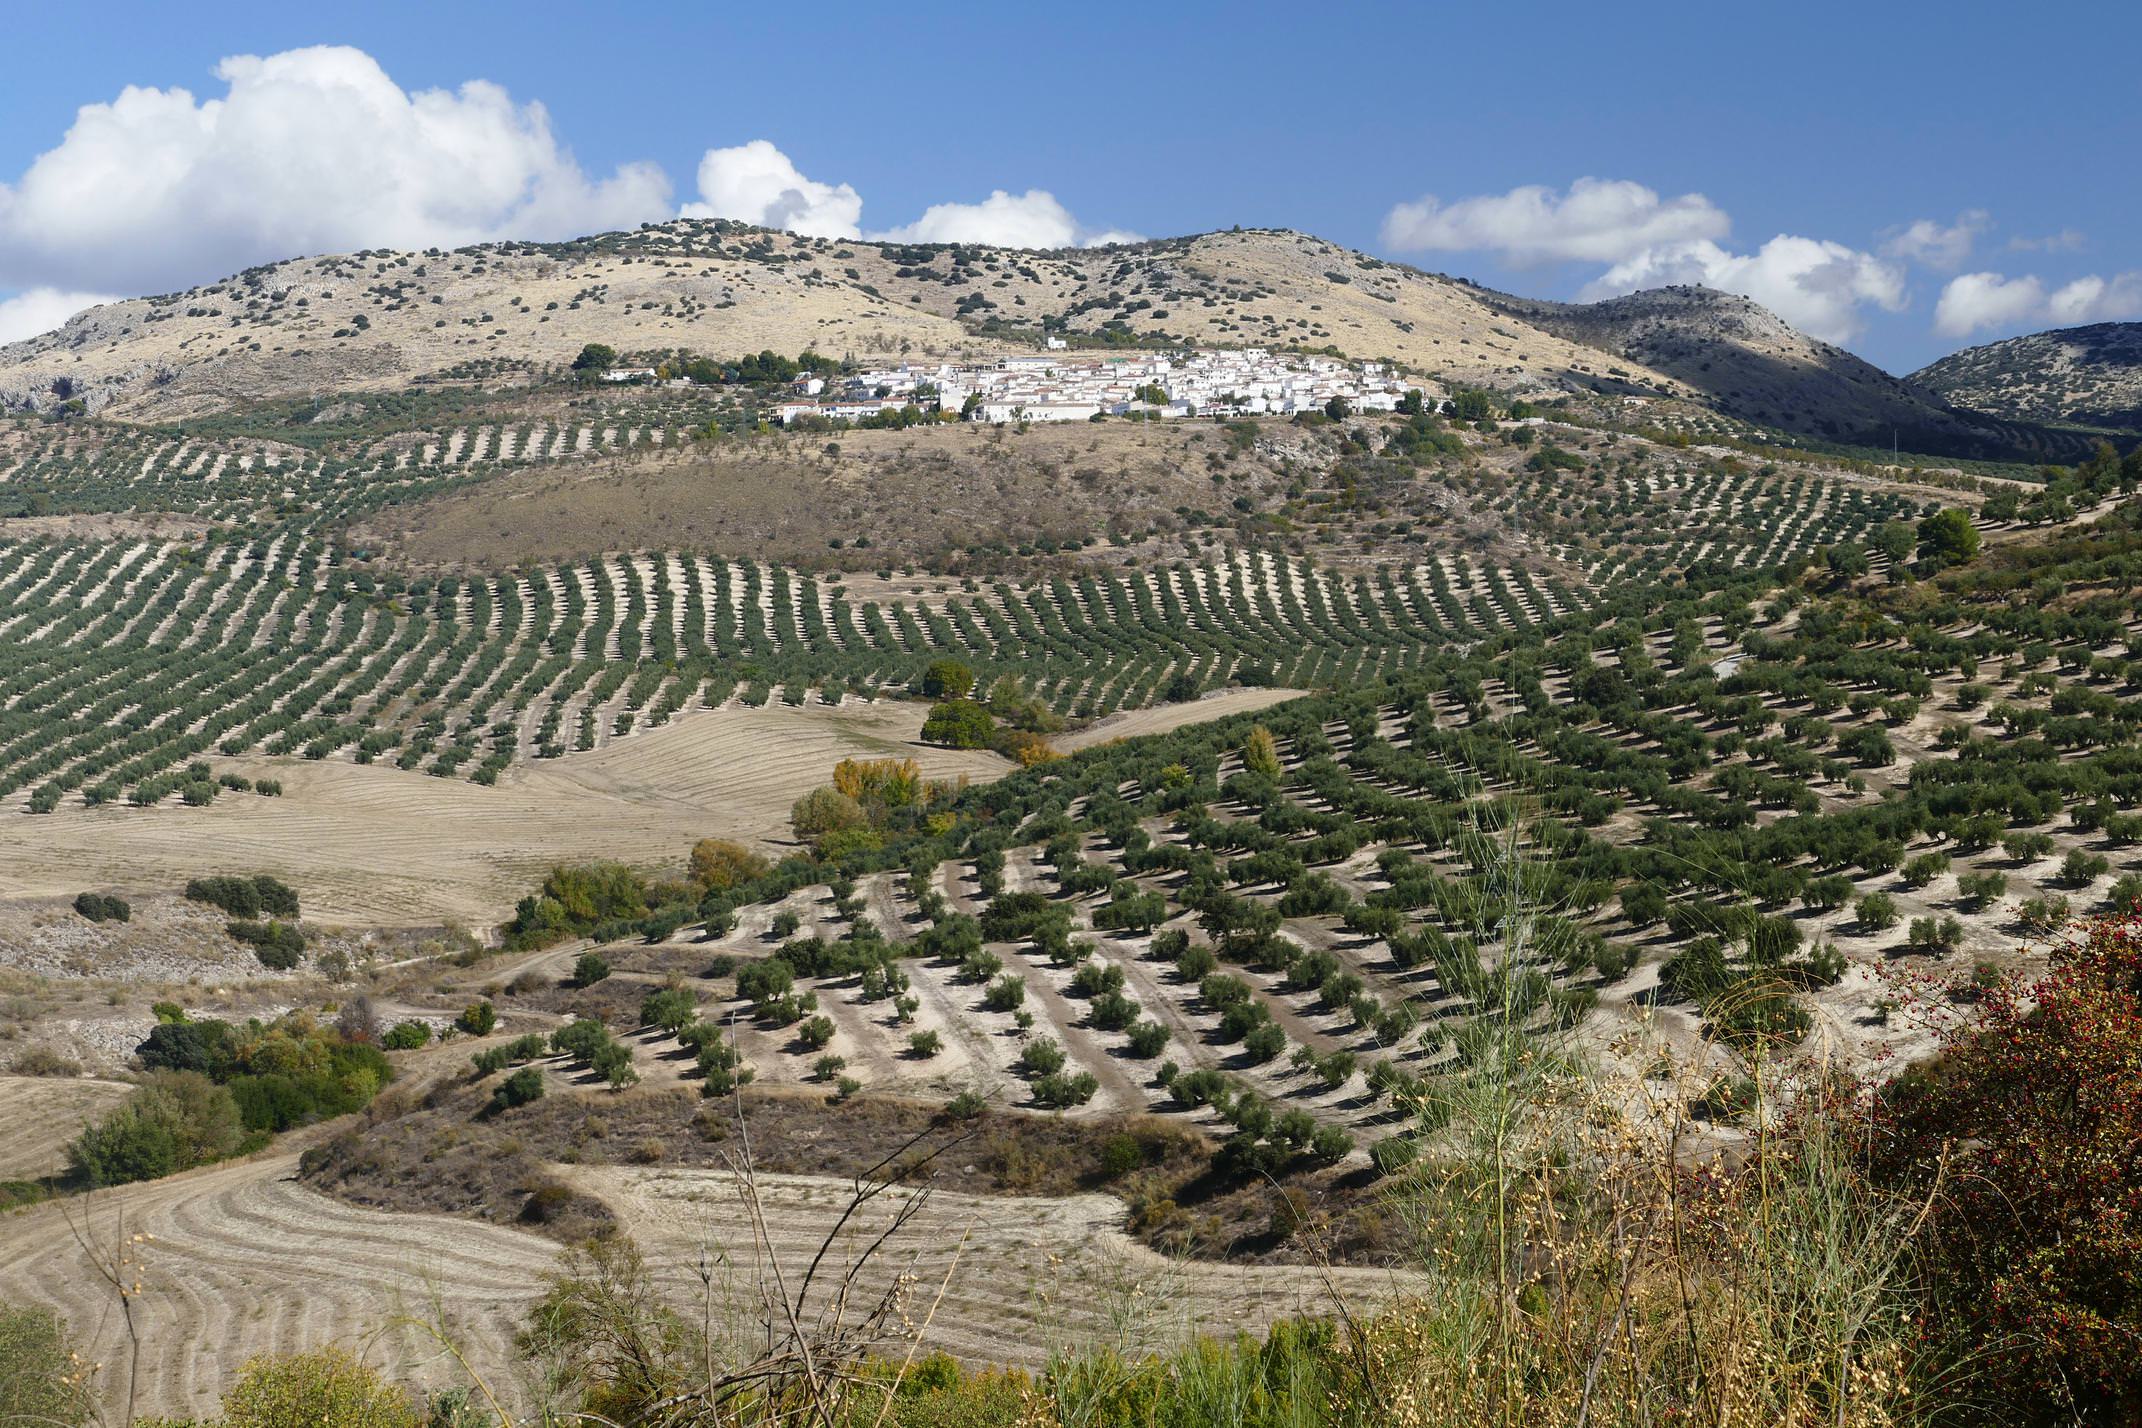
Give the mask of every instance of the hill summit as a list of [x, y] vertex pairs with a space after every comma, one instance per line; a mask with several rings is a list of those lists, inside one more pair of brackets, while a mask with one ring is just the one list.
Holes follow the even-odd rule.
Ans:
[[[0, 406], [44, 408], [78, 397], [90, 411], [165, 419], [259, 398], [398, 386], [416, 380], [566, 363], [589, 341], [632, 354], [685, 349], [715, 355], [812, 350], [854, 358], [971, 357], [1038, 349], [1049, 334], [1087, 345], [1332, 348], [1354, 357], [1386, 357], [1455, 382], [1502, 387], [1605, 384], [1598, 353], [1578, 343], [1500, 319], [1472, 288], [1290, 232], [1260, 229], [1092, 249], [1041, 251], [817, 239], [716, 221], [682, 220], [559, 244], [502, 243], [452, 251], [370, 251], [268, 264], [188, 292], [119, 302], [87, 311], [53, 332], [0, 349]], [[1677, 396], [1678, 385], [1648, 371], [1627, 371], [1615, 383]]]
[[1487, 294], [1490, 304], [1528, 324], [1641, 365], [1688, 389], [1713, 410], [1760, 426], [1839, 444], [1881, 447], [1983, 459], [2068, 452], [2073, 443], [2060, 435], [2026, 429], [2030, 418], [1995, 412], [1958, 410], [1938, 391], [1915, 379], [1898, 379], [1838, 346], [1806, 335], [1751, 299], [1697, 286], [1671, 286], [1580, 305]]
[[1429, 379], [1514, 393], [1584, 391], [1686, 401], [1790, 437], [1978, 457], [2051, 455], [2059, 441], [2013, 423], [1951, 409], [1936, 395], [1800, 333], [1754, 302], [1699, 288], [1672, 288], [1584, 305], [1520, 299], [1282, 229], [1235, 230], [1125, 245], [1050, 251], [819, 239], [721, 221], [681, 220], [560, 243], [500, 243], [455, 250], [368, 251], [266, 264], [197, 289], [94, 307], [53, 332], [0, 348], [0, 409], [49, 411], [67, 403], [126, 419], [176, 420], [266, 398], [304, 397], [559, 368], [592, 341], [628, 354], [804, 352], [867, 360], [982, 357], [1040, 349], [1050, 338], [1083, 347], [1293, 348], [1392, 361]]
[[2015, 337], [1958, 351], [1913, 374], [1910, 380], [1957, 406], [2005, 420], [2050, 423], [2070, 423], [2142, 432], [2142, 323], [2103, 323]]

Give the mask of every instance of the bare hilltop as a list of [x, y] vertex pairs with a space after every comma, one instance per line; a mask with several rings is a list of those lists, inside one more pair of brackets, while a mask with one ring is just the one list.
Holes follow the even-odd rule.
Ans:
[[1237, 230], [1127, 245], [1052, 251], [816, 239], [717, 221], [681, 220], [567, 242], [309, 257], [258, 267], [194, 290], [100, 306], [41, 336], [0, 348], [0, 408], [45, 410], [75, 400], [91, 412], [132, 420], [181, 420], [261, 398], [303, 397], [560, 367], [591, 341], [628, 353], [806, 351], [864, 359], [970, 357], [1034, 349], [1051, 335], [1082, 345], [1293, 348], [1388, 360], [1433, 379], [1509, 392], [1576, 390], [1691, 401], [1737, 421], [1806, 439], [1980, 457], [2033, 457], [2061, 450], [2060, 439], [1952, 407], [1926, 387], [1891, 377], [1839, 348], [1807, 338], [1750, 300], [1684, 287], [1578, 306], [1515, 298], [1284, 230]]
[[2103, 323], [2015, 337], [1958, 351], [1913, 374], [1911, 380], [1959, 407], [2005, 420], [2050, 423], [2069, 423], [2127, 431], [2142, 430], [2142, 323]]

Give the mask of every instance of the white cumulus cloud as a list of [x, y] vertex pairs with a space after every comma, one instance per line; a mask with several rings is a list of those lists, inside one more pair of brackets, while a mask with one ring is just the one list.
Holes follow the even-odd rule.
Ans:
[[1442, 206], [1433, 196], [1395, 206], [1383, 221], [1382, 238], [1386, 246], [1400, 251], [1489, 251], [1518, 266], [1565, 260], [1619, 263], [1658, 247], [1725, 237], [1730, 225], [1727, 215], [1699, 193], [1664, 199], [1654, 190], [1635, 182], [1584, 177], [1572, 183], [1566, 195], [1541, 185], [1521, 186], [1505, 194], [1476, 196]]
[[848, 183], [830, 184], [806, 177], [781, 149], [761, 138], [739, 146], [706, 150], [698, 170], [699, 200], [682, 205], [680, 217], [729, 219], [816, 237], [938, 243], [970, 243], [1013, 248], [1043, 249], [1142, 241], [1137, 234], [1118, 229], [1086, 230], [1053, 194], [1036, 188], [1019, 195], [999, 189], [977, 203], [946, 202], [930, 205], [915, 221], [882, 231], [865, 232], [861, 227], [862, 196]]
[[184, 88], [127, 87], [113, 101], [82, 106], [60, 144], [40, 155], [17, 182], [0, 185], [0, 285], [143, 291], [186, 286], [253, 263], [308, 253], [370, 247], [448, 246], [501, 238], [559, 238], [661, 218], [670, 212], [670, 184], [656, 165], [631, 163], [602, 178], [590, 177], [557, 140], [541, 104], [520, 104], [496, 84], [474, 79], [455, 90], [404, 91], [368, 53], [350, 47], [322, 46], [222, 60], [214, 72], [225, 93], [201, 100]]
[[1588, 300], [1673, 284], [1697, 284], [1749, 297], [1804, 332], [1830, 342], [1846, 343], [1864, 329], [1863, 310], [1867, 305], [1900, 312], [1906, 303], [1905, 276], [1899, 265], [1840, 243], [1792, 235], [1777, 235], [1750, 254], [1735, 253], [1709, 240], [1670, 245], [1646, 251], [1614, 266], [1587, 285], [1582, 294]]
[[1946, 285], [1936, 305], [1935, 329], [1944, 336], [1961, 337], [1985, 329], [2008, 329], [2040, 325], [2069, 326], [2142, 318], [2142, 271], [2130, 271], [2107, 277], [2089, 274], [2052, 289], [2034, 274], [2013, 278], [1987, 271], [1960, 275]]
[[1585, 176], [1562, 190], [1538, 184], [1444, 203], [1431, 196], [1392, 207], [1382, 224], [1382, 242], [1395, 251], [1482, 251], [1515, 268], [1567, 261], [1601, 265], [1579, 294], [1588, 301], [1676, 283], [1701, 285], [1750, 297], [1809, 335], [1842, 344], [1863, 334], [1872, 311], [1903, 312], [1908, 305], [1907, 276], [1911, 264], [1950, 273], [1963, 266], [1993, 222], [1986, 211], [1970, 208], [1949, 221], [1922, 219], [1889, 231], [1873, 251], [1830, 240], [1781, 232], [1750, 252], [1728, 241], [1730, 216], [1700, 192], [1670, 197], [1635, 181]]
[[1986, 211], [1973, 209], [1958, 215], [1954, 223], [1944, 224], [1932, 219], [1920, 219], [1887, 235], [1881, 249], [1883, 255], [1920, 263], [1943, 271], [1954, 271], [1969, 257], [1978, 237], [1990, 227], [1991, 217]]
[[700, 162], [697, 177], [701, 200], [683, 205], [681, 216], [689, 218], [721, 218], [823, 238], [857, 238], [863, 199], [849, 184], [830, 185], [807, 179], [781, 150], [762, 138], [736, 147], [707, 149]]
[[59, 290], [48, 287], [37, 287], [0, 300], [0, 345], [39, 335], [63, 324], [74, 315], [91, 307], [118, 299], [110, 295]]
[[2044, 285], [2033, 276], [2013, 280], [1995, 272], [1979, 272], [1960, 275], [1946, 284], [1936, 304], [1935, 329], [1946, 336], [1963, 336], [1981, 328], [2011, 326], [2028, 320], [2033, 313], [2042, 310], [2045, 298]]
[[2128, 271], [2109, 278], [2093, 275], [2081, 277], [2053, 291], [2047, 299], [2047, 311], [2054, 322], [2061, 325], [2130, 320], [2142, 315], [2142, 271]]
[[932, 205], [916, 220], [879, 235], [891, 241], [943, 243], [973, 243], [1026, 249], [1050, 249], [1074, 246], [1079, 240], [1079, 227], [1071, 214], [1051, 193], [1032, 188], [1019, 196], [998, 189], [978, 203], [945, 202]]

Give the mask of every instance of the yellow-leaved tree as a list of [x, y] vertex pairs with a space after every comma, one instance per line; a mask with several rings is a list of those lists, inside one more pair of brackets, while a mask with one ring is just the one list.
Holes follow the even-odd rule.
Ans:
[[702, 890], [726, 890], [754, 880], [764, 874], [770, 866], [768, 860], [741, 843], [726, 839], [708, 838], [695, 843], [690, 856], [691, 879]]

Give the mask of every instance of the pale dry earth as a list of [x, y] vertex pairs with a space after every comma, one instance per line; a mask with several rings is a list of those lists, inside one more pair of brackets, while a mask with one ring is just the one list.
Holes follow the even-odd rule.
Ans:
[[255, 756], [229, 760], [234, 771], [282, 779], [283, 797], [222, 800], [208, 807], [67, 808], [43, 817], [12, 812], [0, 817], [0, 900], [67, 896], [89, 887], [173, 891], [191, 877], [223, 872], [272, 873], [299, 888], [308, 922], [390, 928], [497, 922], [557, 863], [612, 858], [650, 867], [679, 868], [695, 840], [716, 835], [781, 850], [792, 801], [828, 779], [841, 758], [914, 757], [928, 778], [990, 779], [1012, 767], [995, 754], [944, 750], [917, 741], [925, 706], [888, 702], [824, 708], [729, 708], [683, 714], [665, 726], [587, 753], [515, 767], [494, 788], [376, 765]]
[[1237, 714], [1261, 710], [1303, 695], [1308, 691], [1280, 688], [1244, 688], [1222, 690], [1192, 701], [1124, 711], [1052, 739], [1052, 745], [1067, 753], [1123, 739], [1167, 733], [1191, 724], [1221, 719]]
[[[856, 1269], [853, 1303], [875, 1302], [901, 1274], [913, 1278], [906, 1302], [911, 1320], [929, 1325], [923, 1342], [976, 1362], [1036, 1366], [1057, 1349], [1110, 1344], [1131, 1352], [1166, 1347], [1194, 1333], [1261, 1332], [1278, 1318], [1334, 1312], [1340, 1294], [1355, 1308], [1387, 1298], [1404, 1281], [1388, 1271], [1335, 1269], [1329, 1278], [1298, 1266], [1243, 1266], [1170, 1260], [1125, 1235], [1123, 1202], [1110, 1196], [1012, 1197], [929, 1192], [881, 1258], [864, 1259], [859, 1251], [890, 1226], [914, 1191], [892, 1188], [865, 1206], [837, 1236], [829, 1260], [841, 1274]], [[760, 1174], [747, 1181], [732, 1171], [590, 1166], [565, 1168], [566, 1177], [612, 1204], [675, 1294], [690, 1294], [697, 1286], [695, 1266], [716, 1246], [727, 1258], [726, 1300], [748, 1316], [759, 1303], [765, 1251], [751, 1231], [754, 1194], [784, 1280], [794, 1287], [854, 1196], [853, 1183], [825, 1177]]]
[[[372, 514], [353, 533], [413, 568], [489, 570], [504, 562], [534, 563], [633, 550], [700, 548], [807, 569], [938, 568], [953, 552], [998, 545], [1009, 550], [1042, 536], [1072, 551], [1082, 539], [1110, 540], [1085, 549], [1090, 560], [1149, 530], [1176, 525], [1176, 511], [1224, 504], [1210, 461], [1222, 461], [1228, 479], [1224, 499], [1274, 500], [1285, 482], [1284, 461], [1232, 450], [1209, 425], [1084, 423], [1038, 425], [1023, 433], [966, 423], [703, 441], [507, 471], [476, 487]], [[878, 598], [868, 575], [846, 575], [852, 600]]]
[[0, 1179], [31, 1178], [59, 1171], [66, 1166], [66, 1145], [80, 1133], [84, 1125], [130, 1094], [134, 1087], [123, 1082], [84, 1078], [0, 1075]]
[[[266, 973], [251, 949], [233, 940], [225, 930], [232, 918], [215, 907], [183, 899], [176, 884], [157, 892], [127, 891], [131, 915], [128, 921], [91, 922], [76, 912], [70, 896], [0, 898], [0, 969], [62, 979], [100, 979], [138, 983], [211, 980], [244, 981]], [[79, 890], [113, 892], [112, 886], [87, 882]], [[354, 956], [363, 956], [359, 946], [344, 948]]]
[[446, 1321], [478, 1373], [508, 1382], [510, 1336], [557, 1255], [556, 1244], [528, 1233], [434, 1215], [400, 1215], [354, 1208], [296, 1184], [296, 1154], [282, 1153], [34, 1207], [0, 1222], [0, 1302], [49, 1306], [62, 1313], [82, 1354], [101, 1367], [97, 1384], [106, 1412], [117, 1418], [126, 1406], [132, 1344], [116, 1297], [96, 1269], [124, 1248], [126, 1279], [143, 1285], [133, 1307], [140, 1346], [138, 1414], [207, 1415], [248, 1357], [342, 1345], [411, 1378], [444, 1386], [453, 1380], [438, 1349], [417, 1332], [384, 1330], [400, 1316]]
[[[127, 1235], [154, 1237], [132, 1248], [144, 1292], [135, 1303], [141, 1347], [139, 1414], [207, 1412], [247, 1357], [337, 1344], [366, 1351], [397, 1378], [448, 1387], [457, 1376], [432, 1338], [397, 1321], [441, 1323], [474, 1369], [506, 1395], [521, 1394], [510, 1339], [560, 1253], [555, 1243], [523, 1231], [441, 1216], [361, 1210], [296, 1183], [294, 1154], [285, 1153], [32, 1209], [0, 1223], [0, 1300], [56, 1307], [96, 1363], [108, 1412], [124, 1406], [130, 1344], [123, 1321], [89, 1261]], [[1401, 1282], [1383, 1271], [1245, 1267], [1168, 1261], [1125, 1236], [1121, 1203], [1101, 1196], [1020, 1199], [931, 1194], [915, 1219], [858, 1273], [858, 1305], [889, 1289], [896, 1274], [915, 1276], [904, 1303], [924, 1342], [977, 1362], [1036, 1364], [1053, 1349], [1083, 1345], [1164, 1346], [1193, 1331], [1257, 1330], [1286, 1315], [1334, 1311], [1336, 1291], [1358, 1308], [1389, 1297]], [[848, 1182], [801, 1176], [758, 1176], [757, 1193], [768, 1235], [760, 1241], [732, 1171], [581, 1168], [563, 1172], [612, 1204], [676, 1302], [697, 1309], [702, 1262], [711, 1269], [713, 1322], [749, 1352], [773, 1277], [760, 1245], [769, 1245], [791, 1287], [849, 1200]], [[905, 1190], [866, 1206], [828, 1255], [837, 1272], [856, 1260], [860, 1245], [887, 1226]]]

